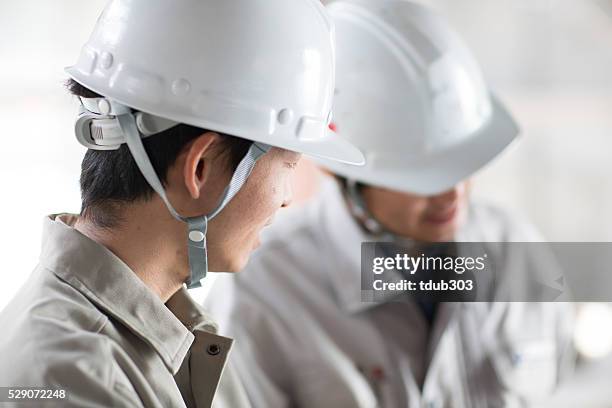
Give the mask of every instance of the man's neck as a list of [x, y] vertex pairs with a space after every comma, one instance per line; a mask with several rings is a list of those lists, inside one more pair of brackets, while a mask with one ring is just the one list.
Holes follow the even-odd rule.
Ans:
[[88, 219], [81, 216], [75, 225], [77, 230], [86, 236], [107, 248], [128, 265], [133, 272], [165, 303], [179, 289], [188, 276], [187, 248], [179, 244], [184, 241], [185, 227], [171, 217], [161, 203], [155, 201], [131, 206], [122, 210], [121, 221], [118, 226], [111, 228], [100, 228]]

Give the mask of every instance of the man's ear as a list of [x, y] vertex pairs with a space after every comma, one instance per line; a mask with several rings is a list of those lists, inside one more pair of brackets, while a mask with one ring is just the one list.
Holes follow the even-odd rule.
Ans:
[[208, 132], [203, 134], [196, 139], [189, 145], [183, 171], [186, 187], [193, 199], [198, 199], [203, 186], [206, 182], [210, 173], [213, 155], [212, 153], [214, 145], [219, 142], [220, 136], [216, 133], [212, 132]]

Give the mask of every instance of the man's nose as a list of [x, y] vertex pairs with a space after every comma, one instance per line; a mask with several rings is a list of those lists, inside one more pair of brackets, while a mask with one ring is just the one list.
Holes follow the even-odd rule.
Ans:
[[458, 201], [459, 197], [461, 196], [463, 187], [461, 183], [448, 190], [444, 192], [434, 196], [430, 198], [432, 204], [442, 207], [451, 205]]

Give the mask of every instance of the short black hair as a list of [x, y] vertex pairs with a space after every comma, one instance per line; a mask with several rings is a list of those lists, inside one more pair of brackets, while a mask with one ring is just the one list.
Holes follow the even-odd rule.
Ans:
[[[88, 150], [82, 162], [80, 179], [81, 197], [81, 215], [101, 228], [113, 228], [121, 222], [120, 210], [124, 205], [140, 201], [148, 201], [153, 197], [154, 191], [142, 175], [125, 143], [117, 150], [108, 151]], [[175, 162], [182, 150], [187, 144], [208, 131], [208, 130], [184, 124], [180, 124], [172, 128], [143, 140], [144, 147], [161, 182], [165, 185], [168, 170]], [[241, 138], [217, 132], [222, 138], [221, 148], [226, 157], [229, 168], [234, 170], [246, 154], [252, 142]], [[70, 78], [66, 83], [66, 87], [71, 94], [83, 98], [96, 98], [101, 96]]]

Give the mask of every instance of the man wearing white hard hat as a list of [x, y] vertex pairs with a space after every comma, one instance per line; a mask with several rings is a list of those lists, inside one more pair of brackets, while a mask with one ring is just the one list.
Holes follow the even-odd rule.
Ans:
[[[237, 272], [246, 264], [252, 250], [259, 245], [258, 235], [279, 208], [290, 205], [292, 173], [302, 154], [361, 165], [364, 157], [354, 146], [329, 132], [335, 70], [333, 28], [323, 6], [316, 0], [273, 0], [264, 2], [248, 0], [113, 0], [107, 5], [75, 65], [67, 69], [69, 90], [78, 97], [80, 109], [75, 126], [78, 141], [88, 148], [81, 172], [82, 210], [80, 215], [63, 214], [46, 217], [40, 264], [0, 316], [3, 333], [0, 343], [0, 386], [16, 389], [3, 389], [2, 402], [14, 398], [36, 399], [37, 406], [87, 407], [210, 407], [234, 340], [217, 334], [215, 322], [192, 300], [186, 289], [198, 287], [208, 271]], [[230, 405], [249, 404], [234, 387]], [[51, 390], [46, 393], [18, 393], [17, 386]]]
[[445, 21], [426, 7], [401, 0], [336, 0], [328, 6], [336, 27], [338, 66], [333, 122], [339, 137], [346, 136], [366, 154], [366, 165], [357, 169], [323, 160], [321, 164], [337, 176], [303, 212], [289, 216], [269, 230], [263, 244], [240, 276], [219, 278], [207, 302], [220, 320], [221, 330], [241, 338], [234, 355], [250, 397], [256, 407], [479, 407], [524, 406], [551, 392], [565, 369], [568, 354], [568, 335], [562, 320], [571, 320], [556, 304], [516, 303], [363, 302], [361, 280], [361, 243], [370, 241], [421, 242], [479, 242], [534, 241], [540, 238], [532, 227], [498, 208], [469, 200], [469, 178], [511, 144], [520, 131], [508, 111], [487, 88], [478, 64], [460, 38], [448, 26]]

